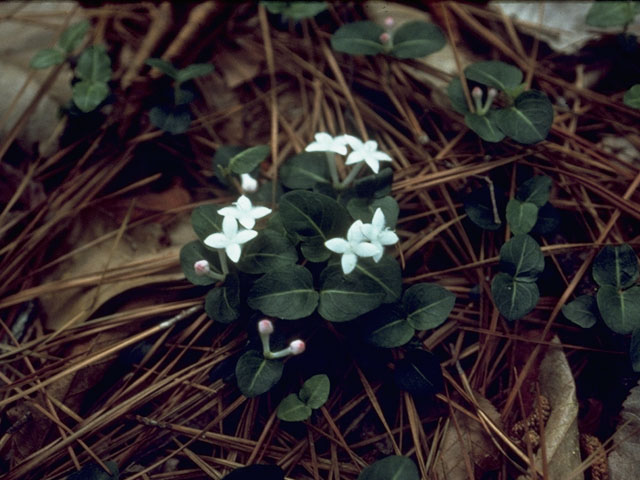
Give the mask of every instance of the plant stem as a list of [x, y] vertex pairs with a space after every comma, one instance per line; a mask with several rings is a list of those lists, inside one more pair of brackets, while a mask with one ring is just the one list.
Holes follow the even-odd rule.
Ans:
[[335, 189], [339, 184], [339, 179], [337, 169], [335, 162], [335, 154], [331, 152], [326, 152], [326, 156], [329, 170], [331, 177], [332, 183]]
[[488, 176], [484, 178], [488, 185], [494, 218], [495, 224], [501, 224], [501, 220], [498, 212], [496, 199], [495, 196], [494, 184]]
[[223, 276], [222, 279], [224, 279], [229, 272], [227, 262], [226, 255], [223, 251], [219, 249], [218, 252], [219, 257]]
[[364, 164], [362, 162], [355, 165], [340, 185], [340, 188], [343, 189], [350, 185], [350, 184], [355, 178], [358, 174], [362, 168]]

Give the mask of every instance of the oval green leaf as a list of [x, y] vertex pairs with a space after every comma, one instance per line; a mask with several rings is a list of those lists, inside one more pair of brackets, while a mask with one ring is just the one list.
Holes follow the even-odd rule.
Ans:
[[296, 264], [298, 260], [298, 255], [296, 250], [292, 243], [284, 236], [273, 230], [267, 229], [260, 232], [259, 236], [243, 246], [241, 259], [237, 266], [239, 270], [246, 273], [255, 274], [267, 273], [272, 270], [283, 268], [287, 266]]
[[404, 24], [397, 29], [393, 34], [393, 47], [390, 53], [394, 56], [402, 59], [423, 57], [440, 50], [445, 46], [446, 40], [440, 28], [431, 23], [419, 21], [412, 21]]
[[189, 80], [199, 77], [205, 76], [209, 74], [214, 71], [214, 66], [206, 63], [200, 64], [192, 64], [182, 69], [178, 70], [175, 78], [178, 83], [182, 83]]
[[394, 372], [394, 379], [396, 384], [400, 389], [405, 390], [414, 395], [428, 395], [440, 392], [443, 388], [443, 378], [440, 364], [436, 357], [431, 352], [421, 349], [412, 349], [406, 352], [405, 357], [397, 362]]
[[631, 87], [624, 95], [623, 99], [623, 103], [631, 108], [640, 109], [640, 84], [636, 84]]
[[520, 282], [508, 274], [504, 273], [499, 273], [494, 278], [491, 285], [491, 290], [494, 301], [501, 314], [508, 320], [517, 320], [533, 310], [537, 304], [539, 297], [539, 291], [537, 285], [532, 282]]
[[393, 172], [391, 168], [386, 167], [377, 174], [371, 175], [357, 179], [353, 184], [356, 194], [361, 197], [370, 197], [380, 198], [390, 194], [393, 178]]
[[382, 289], [384, 293], [383, 303], [389, 303], [394, 302], [400, 298], [402, 291], [402, 275], [400, 266], [398, 262], [388, 255], [384, 255], [378, 263], [369, 258], [359, 260], [355, 270], [358, 273], [363, 275], [376, 282]]
[[227, 187], [229, 184], [229, 179], [230, 171], [228, 167], [231, 159], [236, 155], [246, 149], [245, 147], [227, 145], [223, 145], [218, 148], [213, 158], [213, 166], [217, 179]]
[[453, 108], [457, 112], [464, 115], [470, 112], [466, 99], [462, 85], [461, 80], [457, 77], [453, 77], [447, 88], [447, 93]]
[[420, 478], [418, 470], [414, 462], [409, 458], [402, 456], [391, 455], [370, 465], [362, 470], [357, 480], [419, 480]]
[[616, 287], [609, 285], [604, 285], [597, 291], [597, 303], [599, 312], [605, 323], [610, 329], [619, 334], [628, 334], [635, 330], [640, 328], [640, 286], [635, 286], [623, 291], [619, 291]]
[[366, 315], [363, 327], [363, 332], [365, 341], [376, 346], [386, 348], [392, 348], [401, 346], [410, 341], [415, 332], [414, 328], [407, 322], [404, 313], [400, 304], [389, 304], [382, 306]]
[[262, 2], [270, 13], [277, 14], [282, 14], [284, 18], [289, 18], [295, 21], [298, 21], [305, 18], [310, 18], [327, 9], [327, 3], [323, 1], [264, 1]]
[[384, 48], [379, 39], [381, 34], [385, 32], [384, 28], [374, 22], [368, 21], [360, 21], [349, 23], [342, 26], [331, 36], [331, 45], [334, 50], [354, 55], [373, 55], [384, 52]]
[[370, 223], [377, 208], [381, 209], [385, 217], [387, 228], [394, 229], [396, 225], [399, 213], [399, 207], [396, 200], [389, 196], [376, 199], [369, 199], [358, 197], [351, 199], [347, 205], [347, 209], [354, 220], [361, 220], [365, 223]]
[[540, 208], [539, 207], [537, 221], [531, 233], [538, 235], [546, 235], [555, 231], [561, 223], [560, 213], [551, 203], [547, 203]]
[[497, 111], [496, 120], [499, 128], [509, 137], [518, 142], [525, 144], [533, 144], [545, 140], [553, 122], [553, 108], [550, 101], [544, 93], [533, 90], [529, 90], [524, 92], [517, 97], [514, 106]]
[[318, 294], [313, 288], [313, 279], [310, 271], [301, 266], [294, 265], [283, 269], [273, 271], [264, 275], [255, 281], [248, 294], [248, 304], [251, 308], [259, 310], [266, 315], [283, 319], [297, 319], [309, 316], [315, 309], [318, 303]]
[[188, 130], [191, 122], [191, 115], [187, 106], [180, 106], [172, 107], [164, 105], [165, 106], [157, 106], [152, 108], [149, 113], [150, 122], [156, 127], [164, 131], [174, 135], [182, 134]]
[[543, 271], [545, 266], [544, 257], [539, 245], [533, 238], [528, 235], [515, 235], [512, 239], [505, 243], [500, 250], [500, 265], [502, 270], [521, 282], [534, 282]]
[[71, 53], [80, 43], [86, 34], [90, 26], [88, 20], [84, 20], [74, 24], [69, 27], [62, 33], [58, 42], [58, 46], [66, 53]]
[[582, 295], [562, 307], [562, 313], [567, 319], [583, 328], [591, 328], [597, 321], [598, 311], [595, 297], [591, 295]]
[[205, 310], [209, 317], [213, 320], [220, 323], [227, 324], [236, 320], [240, 315], [240, 284], [237, 275], [233, 274], [228, 274], [225, 279], [224, 284], [209, 291], [205, 298]]
[[221, 208], [217, 205], [202, 205], [197, 207], [192, 211], [191, 218], [191, 223], [194, 230], [199, 239], [203, 242], [210, 234], [221, 232], [222, 216], [217, 211]]
[[304, 152], [291, 157], [280, 167], [279, 178], [285, 186], [291, 189], [312, 189], [317, 183], [330, 184], [328, 167], [326, 159], [326, 154], [323, 152]]
[[638, 2], [626, 1], [597, 1], [592, 3], [590, 8], [587, 14], [586, 21], [588, 25], [600, 28], [617, 27], [621, 27], [632, 22], [639, 11], [639, 7]]
[[493, 231], [499, 229], [502, 225], [502, 220], [498, 213], [504, 209], [504, 197], [495, 192], [496, 208], [500, 222], [496, 222], [496, 220], [491, 198], [491, 193], [489, 187], [485, 185], [481, 188], [474, 191], [465, 199], [464, 208], [470, 220], [480, 228]]
[[89, 81], [107, 83], [111, 78], [112, 73], [111, 68], [111, 61], [104, 46], [100, 45], [93, 45], [84, 50], [78, 59], [78, 62], [75, 71], [76, 76], [80, 79]]
[[323, 406], [329, 398], [330, 390], [330, 381], [328, 376], [324, 374], [319, 374], [311, 377], [305, 381], [299, 393], [299, 398], [309, 407], [313, 409], [317, 409]]
[[282, 223], [288, 233], [296, 235], [304, 240], [320, 239], [324, 241], [335, 236], [343, 235], [349, 224], [349, 219], [347, 211], [333, 199], [325, 195], [303, 190], [294, 190], [283, 195], [280, 201], [279, 210]]
[[82, 111], [86, 113], [92, 111], [102, 103], [106, 99], [109, 94], [109, 88], [107, 84], [103, 82], [98, 82], [83, 80], [73, 85], [72, 90], [72, 96], [74, 104]]
[[509, 200], [506, 210], [506, 219], [513, 233], [516, 235], [529, 233], [536, 224], [538, 215], [538, 207], [534, 203], [524, 202], [514, 198]]
[[30, 67], [36, 69], [43, 69], [51, 67], [51, 66], [61, 64], [66, 58], [64, 53], [58, 49], [54, 48], [49, 49], [44, 49], [37, 52], [32, 58], [30, 62]]
[[506, 91], [521, 84], [523, 80], [523, 74], [521, 70], [509, 64], [499, 61], [483, 61], [472, 64], [466, 67], [464, 71], [466, 78], [487, 86]]
[[435, 328], [439, 326], [447, 319], [455, 304], [455, 295], [439, 285], [422, 283], [411, 286], [407, 289], [403, 295], [402, 302], [407, 317], [407, 321], [411, 326], [417, 330], [423, 330]]
[[158, 58], [150, 58], [145, 61], [145, 64], [153, 68], [157, 69], [166, 75], [174, 79], [176, 79], [178, 75], [178, 70], [169, 62], [165, 60]]
[[229, 160], [228, 167], [233, 173], [240, 174], [249, 173], [252, 171], [262, 163], [270, 153], [270, 147], [267, 145], [258, 145], [243, 150], [235, 155]]
[[601, 286], [608, 285], [613, 286], [619, 289], [628, 287], [637, 281], [639, 273], [637, 257], [633, 249], [627, 244], [623, 244], [618, 246], [613, 246], [609, 245], [604, 247], [595, 258], [593, 266], [593, 279]]
[[521, 184], [517, 189], [515, 197], [522, 202], [529, 202], [534, 204], [540, 208], [544, 206], [548, 201], [552, 185], [552, 181], [550, 177], [542, 175], [538, 175], [530, 178]]
[[180, 251], [180, 262], [182, 270], [188, 281], [195, 285], [203, 286], [213, 284], [218, 281], [208, 276], [197, 276], [194, 269], [194, 263], [202, 259], [209, 261], [212, 268], [220, 271], [219, 258], [218, 254], [210, 250], [203, 244], [199, 241], [195, 240], [184, 245]]
[[332, 252], [325, 247], [323, 238], [318, 237], [307, 241], [303, 241], [300, 246], [300, 250], [303, 256], [308, 260], [312, 262], [318, 263], [327, 261], [331, 256]]
[[465, 114], [465, 124], [479, 136], [484, 140], [488, 142], [499, 142], [504, 139], [505, 135], [500, 129], [497, 124], [497, 116], [495, 110], [491, 110], [485, 115], [477, 115], [479, 114], [469, 112]]
[[309, 418], [312, 413], [312, 409], [297, 397], [299, 396], [295, 394], [290, 394], [284, 398], [279, 405], [276, 412], [278, 418], [283, 421], [292, 422], [303, 421]]
[[245, 397], [250, 398], [260, 395], [268, 391], [280, 380], [283, 370], [283, 365], [282, 361], [265, 359], [261, 353], [254, 350], [250, 350], [242, 355], [237, 362], [235, 372], [238, 385], [241, 392]]

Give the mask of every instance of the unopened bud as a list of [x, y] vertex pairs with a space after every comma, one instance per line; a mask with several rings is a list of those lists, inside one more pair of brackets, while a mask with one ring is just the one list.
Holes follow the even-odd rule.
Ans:
[[492, 101], [497, 96], [498, 92], [495, 88], [490, 88], [488, 91], [488, 101]]
[[296, 355], [300, 354], [304, 352], [306, 347], [305, 342], [301, 340], [295, 340], [290, 343], [289, 348], [290, 351], [292, 355]]
[[472, 89], [471, 94], [472, 95], [474, 99], [480, 100], [482, 97], [482, 89], [479, 87], [477, 86]]
[[391, 38], [389, 33], [385, 32], [380, 35], [379, 39], [382, 44], [388, 44]]
[[210, 273], [210, 265], [208, 261], [203, 259], [199, 260], [194, 263], [194, 270], [196, 275], [199, 276], [204, 276]]
[[389, 16], [384, 19], [384, 25], [387, 29], [391, 29], [394, 26], [395, 22], [393, 17], [391, 16]]
[[245, 173], [246, 174], [241, 174], [241, 187], [243, 192], [250, 193], [257, 191], [258, 187], [258, 181], [250, 175]]
[[258, 330], [260, 334], [265, 335], [269, 335], [273, 333], [274, 332], [274, 328], [273, 324], [270, 320], [266, 319], [262, 319], [258, 324]]

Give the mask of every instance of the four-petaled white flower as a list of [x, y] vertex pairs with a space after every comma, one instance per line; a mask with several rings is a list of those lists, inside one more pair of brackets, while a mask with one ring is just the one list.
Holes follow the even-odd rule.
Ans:
[[238, 262], [241, 254], [241, 245], [255, 238], [258, 234], [256, 231], [248, 229], [238, 231], [238, 221], [232, 216], [228, 215], [223, 217], [222, 226], [222, 232], [211, 234], [204, 240], [204, 244], [212, 248], [220, 249], [224, 248], [227, 255], [234, 263]]
[[315, 141], [309, 144], [304, 150], [308, 152], [333, 152], [342, 155], [346, 155], [347, 149], [345, 144], [341, 137], [333, 137], [327, 133], [321, 132], [314, 135]]
[[349, 274], [354, 270], [357, 263], [357, 258], [360, 257], [364, 258], [368, 257], [372, 257], [378, 254], [379, 247], [367, 241], [362, 231], [363, 224], [361, 220], [357, 220], [352, 224], [347, 233], [347, 239], [338, 237], [327, 240], [325, 243], [326, 248], [334, 252], [342, 255], [341, 260], [341, 265], [344, 273]]
[[231, 207], [224, 207], [217, 212], [225, 217], [231, 217], [237, 219], [240, 224], [249, 230], [255, 226], [255, 220], [263, 217], [271, 213], [272, 210], [266, 207], [260, 206], [254, 207], [248, 197], [241, 195], [238, 199]]
[[363, 161], [377, 174], [379, 170], [379, 162], [384, 161], [392, 161], [391, 157], [383, 151], [379, 151], [377, 142], [373, 140], [368, 140], [367, 142], [363, 142], [356, 137], [349, 135], [345, 135], [336, 138], [336, 140], [348, 144], [353, 151], [349, 154], [345, 163], [346, 165], [350, 165], [362, 162]]
[[397, 234], [386, 227], [386, 220], [384, 214], [380, 208], [377, 208], [372, 219], [372, 223], [363, 224], [361, 228], [362, 233], [368, 241], [380, 250], [371, 258], [377, 263], [382, 257], [385, 246], [393, 245], [399, 241]]

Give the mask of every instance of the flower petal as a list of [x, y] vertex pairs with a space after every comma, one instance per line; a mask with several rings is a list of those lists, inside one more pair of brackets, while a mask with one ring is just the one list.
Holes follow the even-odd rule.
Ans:
[[242, 216], [238, 218], [239, 223], [244, 227], [247, 229], [252, 229], [255, 225], [255, 219], [250, 215], [249, 211]]
[[331, 251], [339, 254], [343, 254], [349, 250], [349, 243], [343, 238], [338, 237], [330, 239], [325, 242], [325, 247]]
[[366, 152], [372, 153], [378, 150], [378, 145], [376, 141], [372, 140], [367, 140], [362, 147]]
[[258, 232], [254, 230], [246, 229], [248, 230], [243, 230], [237, 233], [234, 239], [234, 243], [239, 244], [243, 244], [251, 240], [257, 236]]
[[344, 273], [347, 274], [351, 273], [354, 270], [357, 263], [357, 258], [355, 254], [351, 253], [344, 253], [341, 258], [341, 265]]
[[234, 243], [229, 245], [228, 245], [225, 250], [226, 254], [232, 262], [237, 263], [240, 257], [241, 253], [241, 249], [240, 245]]
[[271, 209], [263, 206], [256, 206], [251, 209], [251, 214], [253, 218], [258, 219], [266, 216], [270, 214], [272, 211]]
[[379, 162], [375, 158], [369, 157], [365, 157], [364, 160], [369, 167], [370, 167], [373, 172], [377, 174], [379, 171]]
[[349, 154], [345, 163], [345, 165], [349, 165], [362, 162], [365, 159], [361, 151], [354, 151]]
[[360, 139], [356, 137], [351, 135], [345, 134], [335, 138], [335, 141], [341, 143], [342, 145], [346, 145], [350, 146], [354, 150], [358, 150], [362, 148], [364, 144]]
[[217, 211], [220, 215], [224, 217], [229, 216], [236, 218], [241, 214], [241, 213], [237, 207], [233, 206], [227, 206], [229, 207], [224, 207], [222, 208]]
[[381, 161], [392, 161], [392, 158], [386, 153], [382, 151], [376, 151], [371, 154], [376, 160]]
[[379, 232], [383, 231], [385, 228], [386, 224], [386, 220], [383, 212], [381, 208], [377, 208], [373, 215], [372, 222], [371, 222], [373, 227]]
[[206, 237], [204, 241], [205, 245], [212, 248], [225, 248], [229, 243], [229, 239], [222, 233], [215, 233]]
[[398, 242], [399, 238], [396, 233], [390, 230], [385, 230], [378, 235], [377, 240], [383, 245], [392, 245]]
[[353, 251], [357, 256], [365, 258], [368, 257], [372, 257], [381, 252], [382, 247], [368, 242], [362, 242], [353, 247], [352, 246]]
[[250, 211], [252, 207], [252, 204], [249, 198], [244, 195], [241, 195], [235, 203], [239, 209], [240, 210], [244, 212]]
[[222, 223], [222, 230], [225, 236], [229, 239], [234, 238], [237, 232], [238, 228], [237, 220], [234, 216], [228, 215], [230, 216], [224, 216]]
[[361, 220], [356, 220], [350, 227], [347, 233], [347, 240], [351, 243], [357, 243], [363, 241], [365, 237], [362, 231], [362, 227], [365, 226]]
[[378, 263], [382, 257], [384, 252], [384, 250], [382, 247], [379, 251], [379, 253], [373, 256], [372, 258], [376, 264], [377, 263]]

